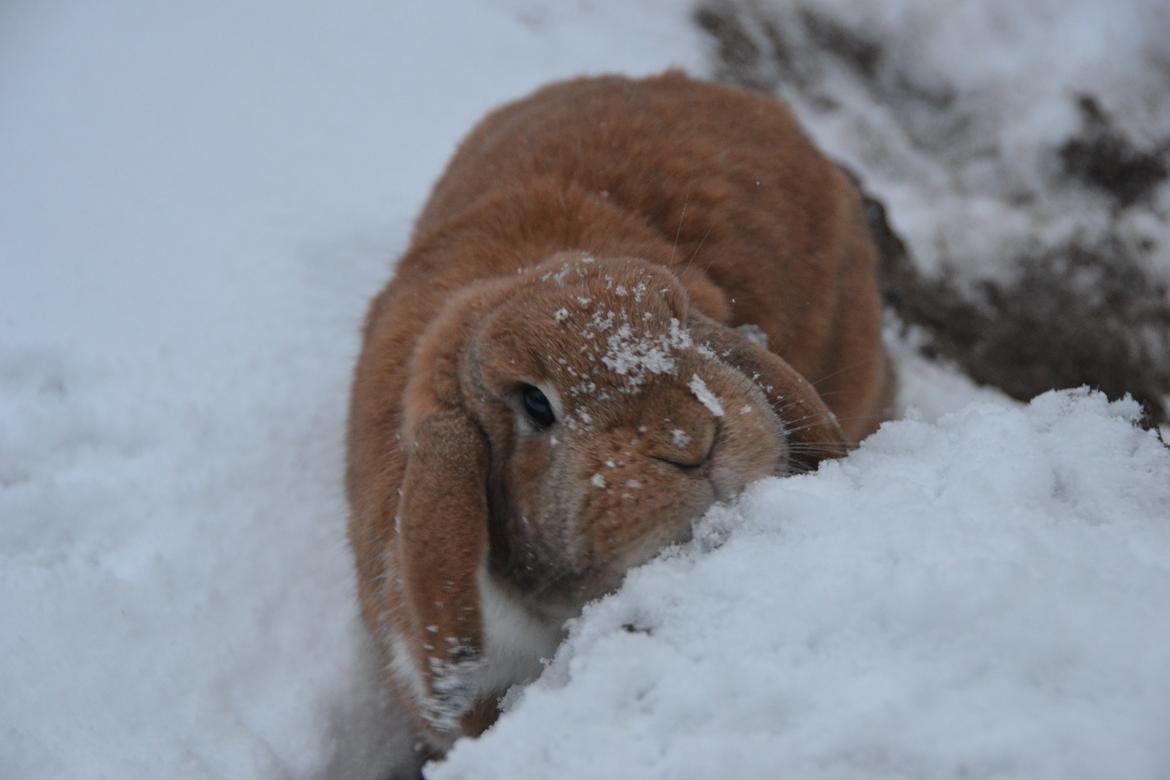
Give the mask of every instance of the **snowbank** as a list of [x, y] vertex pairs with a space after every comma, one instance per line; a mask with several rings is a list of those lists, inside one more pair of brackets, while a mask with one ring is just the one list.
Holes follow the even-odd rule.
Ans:
[[428, 769], [430, 779], [544, 777], [566, 778], [881, 777], [1160, 778], [1170, 774], [1170, 532], [1170, 452], [1154, 435], [1131, 426], [1138, 407], [1077, 390], [1043, 395], [1024, 408], [981, 403], [932, 423], [907, 420], [888, 424], [847, 459], [825, 465], [814, 475], [759, 483], [735, 505], [713, 509], [701, 524], [695, 542], [631, 573], [620, 592], [590, 607], [543, 676], [484, 737], [459, 743], [445, 764]]

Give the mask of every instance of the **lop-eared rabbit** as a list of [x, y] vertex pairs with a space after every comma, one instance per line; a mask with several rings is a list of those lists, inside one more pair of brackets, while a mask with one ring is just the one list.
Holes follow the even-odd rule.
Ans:
[[564, 621], [590, 600], [615, 588], [627, 570], [690, 535], [691, 524], [715, 502], [732, 498], [753, 480], [808, 471], [822, 458], [842, 455], [882, 421], [893, 384], [882, 344], [875, 257], [859, 197], [847, 178], [808, 141], [786, 107], [774, 99], [669, 73], [652, 79], [590, 78], [555, 84], [490, 113], [465, 139], [431, 194], [391, 283], [371, 302], [354, 382], [348, 433], [349, 534], [356, 557], [362, 616], [382, 653], [389, 684], [411, 715], [427, 755], [441, 756], [457, 737], [481, 733], [497, 716], [497, 701], [511, 685], [535, 677], [562, 637]]

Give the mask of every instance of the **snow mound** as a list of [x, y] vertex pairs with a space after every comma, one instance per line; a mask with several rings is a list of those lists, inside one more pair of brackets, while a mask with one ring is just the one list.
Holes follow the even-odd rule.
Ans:
[[1170, 453], [1153, 434], [1134, 427], [1138, 405], [1081, 390], [1046, 393], [1025, 407], [978, 403], [933, 423], [909, 420], [887, 424], [847, 459], [825, 464], [816, 474], [758, 483], [733, 506], [715, 507], [699, 525], [694, 542], [630, 573], [620, 592], [589, 607], [546, 672], [481, 739], [460, 741], [445, 763], [428, 768], [431, 780], [463, 778], [957, 777], [1170, 777], [1170, 609]]

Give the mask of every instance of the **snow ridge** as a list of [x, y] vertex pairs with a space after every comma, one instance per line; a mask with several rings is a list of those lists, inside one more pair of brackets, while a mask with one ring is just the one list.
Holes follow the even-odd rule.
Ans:
[[477, 740], [460, 740], [446, 762], [427, 768], [433, 780], [465, 778], [730, 777], [1004, 777], [1050, 778], [1093, 777], [1161, 778], [1170, 762], [1164, 727], [1170, 722], [1170, 526], [1170, 450], [1134, 425], [1139, 406], [1082, 390], [1044, 394], [1026, 407], [981, 403], [932, 423], [911, 420], [889, 423], [846, 459], [824, 463], [816, 474], [759, 482], [736, 503], [710, 509], [691, 543], [631, 572], [619, 593], [590, 605], [542, 678], [522, 692], [492, 730]]

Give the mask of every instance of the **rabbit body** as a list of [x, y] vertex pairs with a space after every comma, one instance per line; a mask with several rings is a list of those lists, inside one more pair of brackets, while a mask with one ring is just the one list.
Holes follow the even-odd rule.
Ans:
[[384, 653], [390, 683], [412, 712], [427, 750], [438, 756], [460, 735], [478, 733], [495, 719], [497, 699], [513, 684], [534, 677], [561, 637], [563, 622], [589, 600], [615, 587], [626, 570], [689, 534], [690, 524], [714, 502], [731, 498], [753, 479], [810, 468], [821, 458], [842, 454], [882, 422], [893, 385], [883, 345], [874, 255], [859, 197], [845, 176], [808, 141], [784, 105], [773, 99], [668, 73], [652, 79], [590, 78], [555, 84], [491, 113], [465, 139], [431, 194], [393, 279], [371, 304], [355, 376], [349, 422], [347, 488], [363, 618]]

